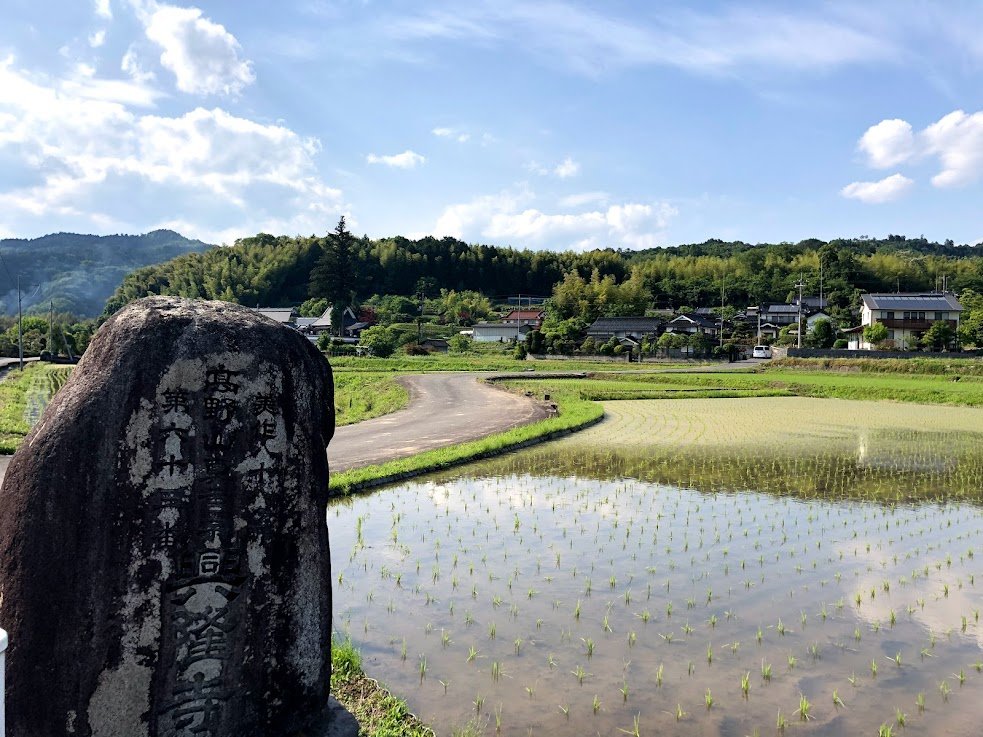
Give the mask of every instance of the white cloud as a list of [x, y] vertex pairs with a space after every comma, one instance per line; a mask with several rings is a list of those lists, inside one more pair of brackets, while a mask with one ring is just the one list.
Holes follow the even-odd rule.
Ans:
[[112, 12], [110, 2], [110, 0], [94, 0], [94, 10], [97, 16], [107, 19], [112, 19]]
[[105, 29], [101, 29], [89, 35], [88, 40], [89, 45], [93, 48], [98, 48], [104, 45], [105, 41], [106, 33]]
[[575, 176], [579, 173], [580, 168], [580, 164], [572, 159], [571, 157], [567, 157], [553, 169], [553, 174], [561, 179], [568, 178]]
[[282, 125], [258, 123], [219, 109], [198, 108], [174, 117], [137, 113], [122, 94], [100, 94], [131, 83], [98, 79], [88, 73], [68, 82], [35, 77], [14, 68], [12, 58], [0, 63], [0, 154], [24, 185], [0, 193], [0, 229], [23, 232], [49, 232], [54, 229], [92, 227], [101, 230], [142, 230], [156, 223], [182, 221], [190, 224], [185, 233], [205, 238], [236, 228], [241, 235], [262, 230], [311, 233], [325, 228], [342, 208], [341, 192], [325, 184], [317, 173], [314, 160], [321, 147], [317, 139], [305, 138]]
[[956, 110], [925, 129], [920, 135], [926, 154], [938, 156], [944, 169], [932, 178], [933, 185], [940, 187], [960, 186], [976, 181], [983, 172], [983, 111], [968, 115], [963, 110]]
[[149, 82], [155, 79], [155, 75], [151, 72], [144, 70], [139, 60], [135, 49], [131, 46], [124, 55], [121, 60], [120, 69], [135, 81], [142, 84]]
[[471, 138], [471, 134], [460, 129], [448, 127], [434, 127], [431, 132], [436, 136], [455, 139], [457, 142], [462, 143], [468, 142]]
[[562, 161], [555, 165], [545, 165], [533, 160], [524, 167], [532, 173], [542, 176], [555, 176], [562, 179], [569, 178], [577, 175], [580, 170], [580, 164], [568, 156]]
[[175, 75], [177, 88], [186, 93], [202, 95], [218, 94], [235, 95], [255, 80], [250, 61], [240, 58], [241, 47], [235, 37], [222, 26], [203, 16], [200, 9], [154, 4], [150, 10], [139, 13], [144, 23], [146, 36], [163, 50], [160, 59], [161, 65]]
[[425, 157], [409, 149], [399, 154], [391, 155], [384, 155], [368, 154], [366, 158], [367, 162], [371, 164], [381, 164], [395, 168], [410, 169], [414, 168], [425, 163]]
[[888, 202], [897, 199], [910, 189], [913, 184], [912, 180], [898, 173], [897, 173], [875, 182], [854, 182], [842, 188], [841, 195], [847, 198], [856, 199], [869, 204], [876, 204]]
[[504, 191], [494, 195], [480, 196], [468, 202], [447, 206], [435, 225], [432, 233], [438, 237], [448, 235], [467, 240], [489, 240], [524, 247], [584, 250], [607, 247], [648, 248], [666, 243], [665, 227], [679, 211], [667, 202], [645, 203], [628, 203], [610, 206], [605, 209], [574, 213], [547, 213], [527, 205], [535, 196], [524, 186], [517, 191]]
[[[915, 134], [910, 123], [899, 119], [884, 120], [868, 129], [857, 146], [866, 153], [871, 166], [885, 168], [931, 156], [938, 157], [942, 168], [931, 180], [933, 185], [940, 188], [962, 186], [976, 182], [983, 173], [983, 110], [969, 115], [961, 110], [955, 110]], [[867, 184], [881, 185], [891, 177], [880, 182]]]
[[603, 205], [607, 203], [610, 198], [608, 193], [601, 191], [587, 192], [574, 194], [563, 197], [559, 201], [560, 207], [575, 208], [590, 204], [598, 204]]
[[867, 154], [869, 164], [876, 168], [887, 168], [895, 166], [908, 160], [915, 154], [915, 138], [910, 124], [903, 120], [897, 119], [884, 120], [868, 129], [858, 143], [858, 148]]

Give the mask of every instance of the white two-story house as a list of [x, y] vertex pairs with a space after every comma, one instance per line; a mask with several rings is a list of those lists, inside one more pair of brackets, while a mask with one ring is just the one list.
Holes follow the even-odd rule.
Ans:
[[[884, 294], [862, 294], [861, 325], [866, 326], [878, 322], [883, 323], [888, 330], [888, 338], [894, 341], [898, 349], [905, 350], [915, 348], [923, 334], [937, 321], [947, 321], [954, 330], [958, 327], [962, 307], [953, 293], [888, 293]], [[858, 348], [871, 348], [863, 342], [858, 340]]]

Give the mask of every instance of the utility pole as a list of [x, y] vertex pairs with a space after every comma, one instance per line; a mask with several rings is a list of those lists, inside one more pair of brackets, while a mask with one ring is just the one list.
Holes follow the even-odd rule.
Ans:
[[824, 298], [823, 271], [823, 266], [822, 255], [820, 251], [819, 256], [819, 267], [820, 287], [819, 304], [818, 306], [820, 310], [825, 310]]
[[762, 305], [759, 304], [758, 308], [757, 319], [757, 345], [760, 345], [762, 341], [761, 334], [761, 317]]
[[20, 285], [20, 278], [18, 275], [17, 282], [18, 310], [18, 340], [19, 362], [19, 370], [23, 371], [24, 367], [23, 344], [22, 317], [22, 305]]
[[55, 345], [53, 333], [53, 299], [49, 303], [49, 320], [47, 340], [47, 351], [53, 355], [57, 354], [57, 349]]
[[725, 274], [722, 275], [721, 292], [721, 301], [720, 324], [719, 344], [722, 348], [724, 339], [724, 313], [725, 291]]
[[419, 344], [422, 339], [422, 319], [424, 311], [425, 299], [425, 292], [421, 289], [418, 296], [419, 296], [420, 302], [419, 313], [417, 323], [418, 321], [418, 339], [417, 343]]
[[797, 347], [802, 349], [802, 313], [803, 291], [805, 286], [801, 274], [798, 282], [795, 286], [799, 289], [797, 328]]

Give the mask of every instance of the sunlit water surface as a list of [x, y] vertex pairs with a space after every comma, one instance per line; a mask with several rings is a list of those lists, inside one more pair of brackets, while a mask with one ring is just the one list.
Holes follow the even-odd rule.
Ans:
[[[892, 421], [894, 405], [795, 399], [715, 400], [607, 404], [610, 421], [564, 441], [332, 504], [329, 514], [335, 595], [335, 626], [361, 649], [367, 673], [383, 682], [442, 735], [476, 720], [487, 734], [623, 734], [742, 735], [792, 733], [827, 735], [877, 735], [880, 725], [893, 725], [894, 734], [976, 734], [983, 719], [983, 653], [980, 476], [983, 460], [978, 409], [959, 415], [947, 426], [917, 417], [918, 407]], [[724, 443], [706, 439], [750, 410], [798, 420], [775, 439], [746, 430]], [[664, 438], [693, 411], [704, 441]]]

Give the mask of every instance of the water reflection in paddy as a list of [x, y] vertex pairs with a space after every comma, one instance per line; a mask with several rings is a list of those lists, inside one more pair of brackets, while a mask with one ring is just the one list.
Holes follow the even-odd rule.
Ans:
[[[588, 435], [334, 504], [329, 511], [337, 623], [362, 650], [366, 667], [444, 735], [477, 717], [487, 733], [614, 734], [639, 726], [641, 734], [775, 734], [779, 720], [814, 734], [877, 734], [878, 725], [896, 723], [898, 708], [906, 715], [905, 734], [971, 734], [983, 715], [978, 693], [983, 682], [980, 561], [979, 444], [900, 428], [868, 427], [863, 446], [839, 447], [841, 435], [826, 428], [827, 443], [810, 455], [799, 446], [763, 455], [751, 470], [743, 446], [677, 446], [666, 456], [658, 442], [612, 441], [620, 431], [617, 421]], [[882, 499], [907, 499], [934, 487], [933, 501], [906, 504]], [[810, 702], [802, 721], [801, 696]], [[834, 690], [845, 706], [834, 706]]]

